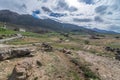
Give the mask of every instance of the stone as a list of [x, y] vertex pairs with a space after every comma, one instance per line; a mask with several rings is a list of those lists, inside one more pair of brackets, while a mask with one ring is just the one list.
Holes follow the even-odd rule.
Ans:
[[[26, 59], [22, 61], [17, 63], [14, 68], [9, 78], [7, 79], [10, 80], [35, 80], [37, 78], [38, 80], [38, 77], [39, 73], [36, 72], [40, 70], [39, 69], [42, 65], [42, 63], [38, 60], [31, 58], [30, 59]], [[36, 75], [37, 73], [38, 75]]]
[[71, 54], [72, 52], [71, 51], [66, 49], [62, 49], [61, 51], [66, 54]]
[[19, 48], [11, 50], [11, 53], [12, 57], [23, 57], [27, 56], [31, 54], [31, 51], [29, 49], [23, 48]]
[[32, 52], [30, 52], [32, 51], [26, 48], [15, 48], [13, 49], [1, 50], [0, 53], [0, 61], [7, 60], [5, 59], [17, 58], [30, 56]]
[[42, 43], [41, 48], [43, 51], [53, 51], [53, 47], [50, 45], [46, 43]]
[[32, 74], [31, 69], [33, 68], [32, 64], [33, 66], [33, 62], [29, 60], [28, 61], [20, 62], [16, 65], [15, 66], [11, 75], [8, 80], [27, 80], [28, 77]]

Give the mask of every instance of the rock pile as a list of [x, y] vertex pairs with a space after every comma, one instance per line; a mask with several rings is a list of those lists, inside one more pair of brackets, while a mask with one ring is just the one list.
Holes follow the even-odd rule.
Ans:
[[119, 60], [120, 60], [120, 48], [117, 48], [105, 47], [106, 52], [107, 51], [116, 53], [116, 59]]
[[53, 47], [50, 45], [46, 43], [42, 43], [41, 48], [41, 50], [46, 51], [53, 51]]
[[1, 50], [0, 53], [0, 61], [13, 58], [17, 58], [21, 57], [30, 56], [32, 52], [30, 52], [32, 51], [26, 48], [15, 48], [15, 49]]
[[108, 51], [113, 52], [120, 53], [120, 48], [115, 48], [109, 47], [105, 47], [105, 50]]

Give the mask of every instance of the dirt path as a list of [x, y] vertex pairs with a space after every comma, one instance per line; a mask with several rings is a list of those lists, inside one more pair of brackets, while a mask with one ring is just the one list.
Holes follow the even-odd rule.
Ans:
[[86, 62], [91, 63], [90, 67], [93, 71], [98, 73], [100, 76], [101, 80], [120, 80], [120, 61], [114, 60], [109, 58], [98, 56], [96, 56], [96, 55], [81, 51], [76, 52], [78, 53], [80, 58], [84, 59]]
[[10, 41], [24, 37], [20, 34], [19, 34], [15, 37], [8, 38], [4, 39], [1, 39], [0, 42], [1, 43], [8, 41]]

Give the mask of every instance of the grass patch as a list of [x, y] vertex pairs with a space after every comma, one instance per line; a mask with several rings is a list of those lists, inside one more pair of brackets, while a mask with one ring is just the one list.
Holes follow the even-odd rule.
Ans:
[[78, 74], [79, 73], [74, 72], [76, 71], [71, 71], [70, 73], [72, 77], [73, 75], [74, 80], [81, 80]]
[[106, 46], [108, 46], [114, 48], [120, 48], [120, 42], [118, 43], [111, 43]]
[[10, 30], [2, 28], [0, 28], [0, 35], [10, 35], [18, 33], [15, 31]]
[[56, 48], [65, 48], [69, 49], [80, 50], [80, 46], [78, 45], [67, 44], [57, 43], [53, 43], [52, 46]]
[[91, 70], [88, 66], [90, 65], [86, 64], [88, 63], [82, 62], [76, 58], [72, 58], [74, 59], [71, 59], [71, 62], [75, 64], [75, 65], [80, 67], [78, 68], [83, 71], [84, 77], [85, 75], [86, 80], [92, 80], [90, 79], [95, 80], [100, 80], [100, 78], [93, 72]]

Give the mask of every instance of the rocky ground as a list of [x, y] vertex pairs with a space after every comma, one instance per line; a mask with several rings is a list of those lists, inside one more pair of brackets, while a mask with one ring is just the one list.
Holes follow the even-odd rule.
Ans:
[[[7, 44], [0, 44], [0, 80], [120, 80], [120, 75], [119, 77], [120, 71], [120, 61], [116, 60], [115, 57], [116, 52], [119, 53], [119, 49], [110, 47], [110, 49], [107, 48], [107, 51], [106, 49], [107, 45], [112, 43], [116, 44], [117, 43], [119, 47], [119, 40], [117, 39], [106, 39], [108, 38], [100, 39], [89, 39], [87, 35], [87, 37], [83, 36], [78, 36], [64, 37], [60, 35], [56, 35], [52, 36], [45, 35], [47, 36], [37, 37], [38, 38], [30, 37], [26, 37], [19, 39], [11, 41]], [[11, 46], [10, 42], [11, 43], [13, 44]], [[103, 42], [102, 44], [99, 42]]]
[[[84, 80], [84, 78], [82, 74], [78, 74], [78, 72], [76, 72], [76, 69], [74, 64], [70, 62], [70, 61], [65, 54], [60, 52], [61, 51], [55, 51], [57, 50], [50, 52], [52, 51], [47, 52], [46, 50], [45, 52], [43, 48], [39, 48], [38, 45], [40, 44], [37, 44], [37, 49], [36, 47], [32, 47], [32, 49], [34, 49], [37, 51], [33, 51], [34, 56], [30, 57], [26, 56], [20, 57], [15, 57], [11, 59], [7, 59], [0, 62], [0, 80]], [[10, 45], [9, 48], [7, 48], [5, 49], [10, 49]], [[18, 47], [16, 48], [17, 50], [18, 48]], [[22, 46], [18, 46], [20, 47]], [[23, 49], [23, 46], [22, 47]]]
[[89, 67], [95, 72], [98, 73], [101, 79], [102, 80], [120, 80], [120, 74], [119, 76], [120, 72], [120, 61], [114, 60], [116, 59], [112, 59], [107, 57], [97, 56], [93, 54], [87, 53], [89, 52], [80, 51], [78, 52], [77, 52], [80, 58], [82, 58], [87, 62], [91, 64]]

